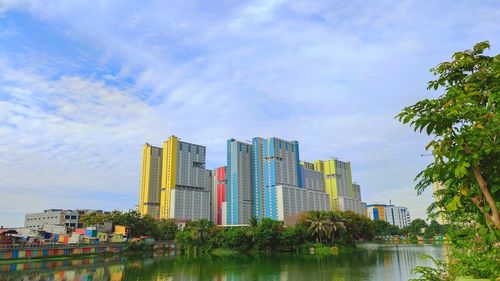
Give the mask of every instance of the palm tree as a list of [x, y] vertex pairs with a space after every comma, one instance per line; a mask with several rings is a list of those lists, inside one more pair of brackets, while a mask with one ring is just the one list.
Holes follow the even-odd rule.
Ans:
[[249, 226], [252, 228], [258, 227], [257, 226], [259, 222], [258, 219], [254, 216], [251, 216], [250, 220], [249, 218]]
[[254, 232], [257, 227], [259, 223], [258, 219], [254, 216], [250, 216], [252, 217], [249, 220], [249, 227], [246, 227], [245, 235], [248, 237], [252, 237], [254, 233]]
[[198, 221], [197, 220], [195, 227], [197, 238], [202, 242], [204, 241], [206, 232], [213, 226], [213, 223], [209, 221], [206, 219], [202, 219]]
[[330, 212], [328, 215], [328, 219], [330, 223], [329, 231], [328, 236], [330, 236], [332, 244], [334, 242], [336, 235], [336, 233], [346, 231], [346, 227], [342, 219], [336, 213]]
[[313, 211], [308, 213], [308, 217], [306, 220], [309, 226], [308, 227], [308, 231], [310, 231], [312, 235], [316, 237], [316, 241], [317, 243], [322, 242], [322, 238], [328, 234], [330, 230], [329, 231], [331, 223], [325, 215], [325, 213], [318, 211]]

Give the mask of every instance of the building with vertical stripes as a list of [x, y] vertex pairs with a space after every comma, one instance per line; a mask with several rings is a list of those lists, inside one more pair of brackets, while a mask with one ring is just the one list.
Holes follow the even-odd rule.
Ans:
[[227, 141], [227, 167], [228, 173], [226, 189], [227, 215], [227, 224], [247, 224], [252, 216], [253, 214], [253, 204], [254, 200], [253, 193], [252, 174], [253, 170], [252, 151], [252, 144], [235, 140], [234, 138]]
[[143, 215], [149, 215], [155, 218], [160, 218], [160, 204], [161, 182], [162, 160], [162, 148], [152, 146], [146, 142], [143, 146], [140, 194], [140, 199], [138, 208], [140, 213]]
[[210, 198], [211, 186], [210, 171], [205, 169], [206, 153], [206, 147], [181, 141], [175, 136], [171, 136], [163, 144], [162, 171], [162, 176], [160, 204], [160, 218], [189, 219], [195, 220], [200, 219], [205, 219], [210, 220]]
[[[223, 225], [223, 219], [222, 206], [223, 202], [226, 202], [226, 186], [227, 182], [226, 173], [226, 166], [225, 166], [214, 169], [212, 172], [212, 195], [211, 193], [212, 199], [212, 220], [215, 224], [219, 225]], [[224, 217], [224, 225], [226, 223]]]
[[300, 170], [299, 149], [298, 141], [287, 141], [274, 137], [265, 139], [257, 137], [252, 140], [253, 150], [253, 173], [254, 199], [255, 203], [253, 212], [259, 220], [263, 218], [279, 219], [278, 214], [277, 187], [281, 185], [287, 187], [302, 188], [302, 183]]
[[385, 221], [391, 224], [400, 228], [407, 227], [411, 223], [411, 219], [409, 211], [406, 207], [397, 206], [393, 205], [377, 204], [368, 204], [367, 207], [367, 213], [369, 218], [373, 220], [380, 220]]
[[317, 160], [313, 162], [314, 166], [314, 170], [322, 173], [324, 177], [325, 190], [330, 196], [330, 205], [332, 210], [351, 211], [362, 215], [366, 215], [366, 205], [361, 199], [360, 187], [358, 183], [353, 183], [352, 178], [351, 165], [349, 161], [345, 162], [337, 159], [331, 159], [327, 160]]
[[210, 197], [212, 181], [211, 176], [211, 171], [205, 169], [206, 148], [202, 146], [180, 141], [177, 137], [171, 136], [163, 144], [162, 148], [144, 144], [143, 149], [139, 211], [143, 215], [150, 215], [156, 218], [165, 219], [169, 218], [182, 219], [210, 219]]

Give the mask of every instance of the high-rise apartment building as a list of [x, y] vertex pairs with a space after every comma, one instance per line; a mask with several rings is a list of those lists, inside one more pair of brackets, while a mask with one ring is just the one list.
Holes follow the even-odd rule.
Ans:
[[160, 202], [161, 182], [162, 160], [162, 148], [152, 146], [146, 142], [143, 147], [140, 194], [139, 211], [142, 215], [149, 215], [155, 218], [160, 218]]
[[352, 182], [351, 162], [346, 162], [335, 159], [331, 159], [329, 160], [317, 160], [313, 162], [314, 170], [322, 173], [324, 177], [324, 182], [325, 190], [330, 196], [330, 205], [332, 210], [351, 211], [362, 215], [366, 215], [366, 205], [361, 199], [360, 186], [356, 183]]
[[141, 180], [141, 189], [139, 207], [139, 211], [144, 215], [149, 214], [156, 218], [167, 219], [167, 218], [184, 219], [210, 219], [210, 195], [212, 182], [211, 177], [211, 171], [205, 169], [206, 147], [180, 141], [176, 136], [171, 136], [163, 144], [163, 148], [155, 147], [145, 143], [143, 150], [143, 160]]
[[218, 225], [226, 224], [225, 217], [223, 222], [222, 204], [226, 201], [226, 186], [227, 182], [226, 173], [226, 166], [225, 166], [214, 169], [212, 172], [212, 180], [213, 178], [212, 187], [212, 221]]
[[267, 218], [278, 219], [277, 186], [281, 186], [301, 188], [302, 184], [300, 169], [299, 150], [299, 146], [297, 141], [286, 141], [274, 137], [266, 139], [257, 137], [253, 139], [253, 164], [254, 207], [254, 214], [258, 219]]
[[247, 224], [252, 216], [253, 214], [253, 200], [252, 169], [253, 163], [252, 144], [235, 140], [234, 138], [227, 141], [227, 167], [228, 173], [226, 190], [227, 214], [227, 224]]
[[160, 218], [191, 219], [210, 219], [210, 171], [205, 170], [206, 148], [202, 146], [181, 141], [175, 136], [171, 136], [168, 140], [163, 143], [162, 174], [160, 205]]

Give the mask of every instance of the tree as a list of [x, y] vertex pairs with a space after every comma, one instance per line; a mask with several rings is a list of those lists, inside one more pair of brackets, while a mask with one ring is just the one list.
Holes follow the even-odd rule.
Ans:
[[425, 232], [427, 225], [425, 221], [421, 219], [416, 219], [412, 221], [408, 227], [408, 230], [409, 234], [417, 236], [423, 234], [423, 229]]
[[329, 222], [327, 230], [327, 235], [330, 236], [331, 242], [332, 243], [334, 242], [337, 233], [344, 232], [346, 231], [346, 227], [342, 218], [337, 212], [328, 212], [327, 217]]
[[428, 83], [428, 89], [444, 90], [436, 99], [426, 99], [404, 109], [397, 117], [405, 124], [410, 124], [415, 130], [423, 130], [434, 138], [426, 146], [426, 150], [431, 150], [435, 160], [418, 174], [416, 189], [421, 194], [430, 184], [438, 182], [443, 184], [445, 188], [440, 194], [441, 198], [440, 203], [431, 207], [445, 207], [447, 213], [454, 214], [457, 220], [465, 214], [476, 214], [472, 219], [494, 233], [500, 229], [500, 219], [498, 203], [500, 194], [499, 160], [500, 156], [500, 117], [498, 105], [500, 98], [500, 54], [492, 57], [483, 54], [485, 50], [490, 48], [490, 44], [486, 41], [477, 44], [470, 50], [454, 53], [452, 62], [443, 62], [431, 70], [438, 77]]
[[92, 212], [90, 213], [84, 214], [80, 219], [80, 221], [83, 225], [84, 227], [95, 226], [103, 223], [106, 222], [112, 221], [112, 219], [110, 215], [99, 212]]
[[322, 242], [322, 238], [326, 236], [328, 234], [330, 226], [330, 222], [326, 216], [324, 212], [316, 211], [312, 211], [308, 213], [308, 217], [306, 221], [308, 225], [308, 230], [311, 234], [312, 236], [316, 237], [316, 241], [317, 243]]
[[160, 239], [165, 240], [171, 240], [175, 239], [175, 235], [178, 230], [178, 228], [177, 224], [174, 219], [168, 219], [166, 220], [161, 220], [157, 222], [158, 236]]
[[378, 237], [379, 236], [395, 235], [399, 233], [399, 228], [390, 224], [389, 222], [382, 220], [376, 220], [374, 221], [375, 229], [375, 233]]
[[267, 218], [263, 218], [260, 222], [256, 228], [255, 228], [252, 240], [255, 249], [259, 251], [270, 252], [274, 251], [279, 245], [280, 237], [283, 230], [283, 222], [274, 220]]

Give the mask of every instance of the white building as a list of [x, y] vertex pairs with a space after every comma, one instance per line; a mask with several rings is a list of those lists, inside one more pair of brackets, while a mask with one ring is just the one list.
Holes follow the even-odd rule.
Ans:
[[323, 191], [311, 190], [304, 188], [300, 188], [292, 186], [282, 185], [276, 186], [277, 196], [277, 219], [283, 221], [288, 215], [296, 215], [300, 213], [314, 210], [323, 211], [327, 211], [330, 209], [329, 200], [329, 195]]
[[25, 218], [24, 227], [35, 230], [43, 230], [49, 227], [53, 227], [59, 226], [73, 228], [80, 228], [84, 225], [80, 221], [81, 216], [88, 213], [94, 212], [98, 212], [102, 213], [104, 211], [100, 210], [80, 209], [74, 210], [52, 209], [47, 209], [40, 213], [25, 214]]
[[409, 225], [411, 221], [410, 214], [407, 208], [405, 207], [390, 205], [389, 205], [385, 207], [385, 220], [391, 224], [395, 226], [397, 226], [401, 228], [409, 226]]

